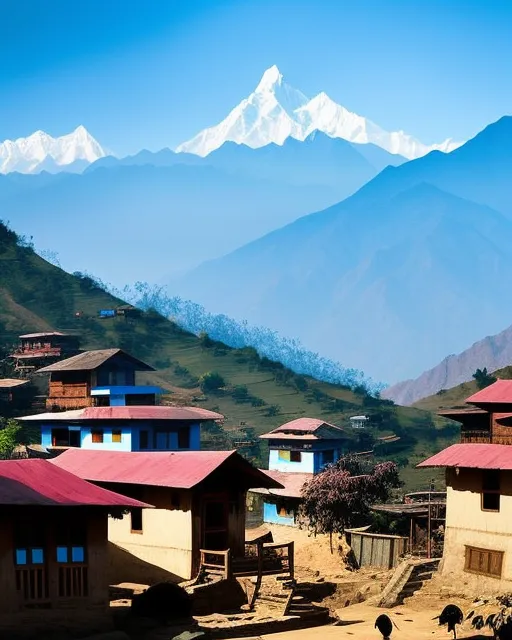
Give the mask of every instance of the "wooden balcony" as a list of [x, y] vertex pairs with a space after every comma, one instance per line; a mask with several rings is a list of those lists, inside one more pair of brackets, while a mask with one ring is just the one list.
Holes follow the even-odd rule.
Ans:
[[461, 438], [460, 442], [464, 444], [465, 443], [491, 443], [491, 434], [489, 430], [467, 430], [461, 429]]
[[91, 397], [89, 391], [89, 385], [86, 383], [69, 384], [55, 381], [49, 383], [49, 394], [45, 405], [49, 409], [56, 406], [62, 409], [77, 409], [94, 406], [94, 398]]

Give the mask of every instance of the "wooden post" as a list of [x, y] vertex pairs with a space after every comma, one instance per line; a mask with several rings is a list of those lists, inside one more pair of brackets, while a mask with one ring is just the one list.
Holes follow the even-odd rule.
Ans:
[[411, 553], [412, 555], [413, 543], [413, 526], [414, 518], [411, 514], [410, 523], [409, 543], [409, 553]]
[[427, 533], [427, 558], [430, 559], [431, 557], [431, 493], [434, 487], [434, 479], [431, 479], [429, 488], [428, 505], [428, 510]]

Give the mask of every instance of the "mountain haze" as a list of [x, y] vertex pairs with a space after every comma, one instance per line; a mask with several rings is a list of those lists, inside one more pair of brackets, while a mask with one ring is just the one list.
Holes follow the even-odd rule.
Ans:
[[411, 405], [422, 399], [435, 394], [442, 390], [451, 389], [463, 383], [470, 382], [476, 370], [486, 368], [490, 372], [512, 365], [512, 325], [498, 334], [487, 337], [475, 343], [470, 347], [457, 355], [451, 354], [435, 367], [421, 374], [418, 378], [401, 382], [386, 389], [381, 393], [382, 397], [392, 399], [398, 404], [406, 406]]
[[[490, 206], [499, 204], [507, 214], [512, 174], [512, 163], [501, 164], [511, 154], [509, 140], [511, 118], [504, 118], [490, 126], [463, 147], [447, 155], [437, 152], [397, 167], [389, 167], [347, 200], [326, 210], [305, 217], [223, 258], [206, 264], [184, 277], [177, 286], [179, 294], [194, 299], [211, 310], [269, 326], [288, 335], [296, 335], [306, 346], [343, 362], [347, 366], [358, 366], [374, 378], [390, 382], [411, 377], [441, 361], [446, 354], [460, 351], [485, 334], [497, 333], [510, 323], [512, 308], [508, 288], [512, 262], [512, 223], [508, 217]], [[493, 175], [491, 187], [486, 186], [487, 175]], [[470, 196], [478, 197], [479, 203], [470, 201]]]

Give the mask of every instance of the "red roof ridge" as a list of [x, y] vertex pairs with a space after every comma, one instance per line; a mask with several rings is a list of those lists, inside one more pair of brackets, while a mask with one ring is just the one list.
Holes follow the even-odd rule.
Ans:
[[77, 474], [81, 478], [94, 482], [150, 485], [181, 489], [191, 489], [207, 478], [230, 458], [237, 457], [248, 473], [256, 477], [255, 483], [262, 481], [263, 486], [282, 486], [269, 478], [267, 480], [264, 475], [241, 456], [236, 450], [218, 451], [131, 452], [78, 449], [68, 449], [51, 461], [52, 464]]
[[453, 467], [483, 469], [512, 470], [512, 447], [508, 445], [480, 443], [461, 443], [454, 444], [417, 465], [418, 468], [433, 467]]
[[512, 404], [512, 380], [498, 379], [492, 384], [480, 390], [466, 399], [466, 403], [479, 405], [482, 404]]
[[150, 507], [150, 505], [99, 487], [56, 465], [52, 464], [47, 460], [34, 458], [28, 459], [0, 461], [0, 505], [51, 506], [96, 506], [129, 508], [134, 507]]

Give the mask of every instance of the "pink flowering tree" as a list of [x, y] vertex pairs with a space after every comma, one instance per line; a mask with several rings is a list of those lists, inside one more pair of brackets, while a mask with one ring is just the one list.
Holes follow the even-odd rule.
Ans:
[[387, 501], [393, 488], [400, 486], [398, 468], [392, 461], [371, 465], [354, 456], [346, 456], [328, 467], [305, 484], [302, 490], [302, 501], [299, 513], [299, 524], [314, 534], [322, 533], [330, 535], [332, 552], [332, 534], [343, 534], [346, 528], [366, 524], [373, 504]]

